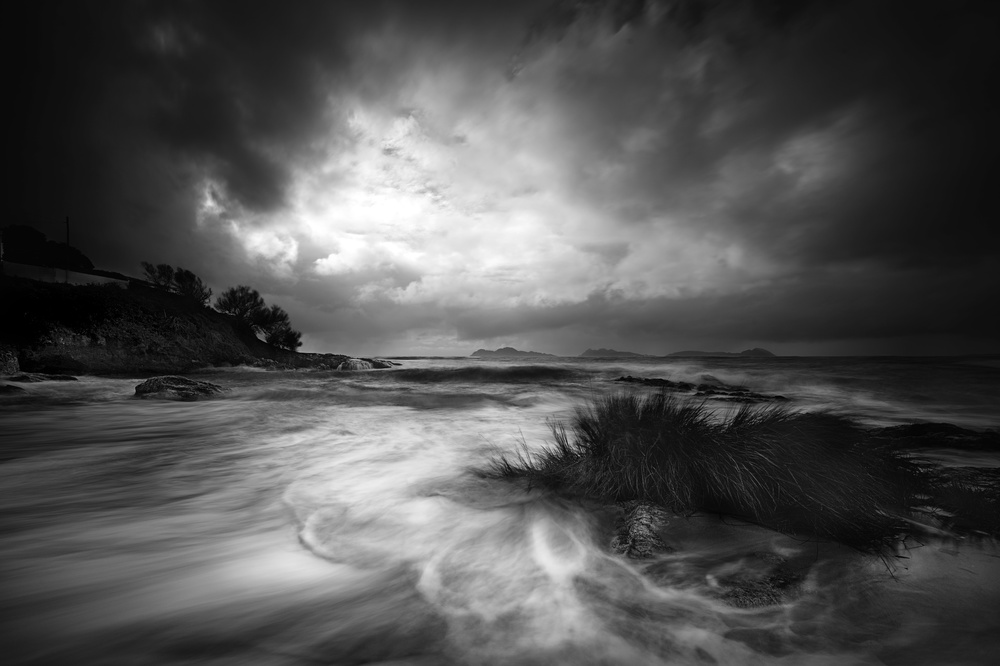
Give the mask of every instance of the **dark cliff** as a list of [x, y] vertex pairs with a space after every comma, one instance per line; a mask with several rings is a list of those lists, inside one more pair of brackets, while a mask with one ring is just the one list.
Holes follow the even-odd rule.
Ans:
[[341, 355], [296, 353], [276, 348], [259, 340], [250, 329], [231, 316], [214, 311], [184, 297], [134, 284], [127, 289], [112, 285], [92, 285], [76, 286], [0, 276], [0, 349], [16, 356], [21, 369], [26, 371], [104, 374], [181, 372], [201, 367], [244, 364], [268, 367], [335, 367], [349, 357]]

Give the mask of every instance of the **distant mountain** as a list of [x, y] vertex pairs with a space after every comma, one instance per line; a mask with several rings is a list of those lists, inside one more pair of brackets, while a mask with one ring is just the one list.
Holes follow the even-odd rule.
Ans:
[[606, 358], [611, 357], [641, 357], [646, 355], [627, 351], [619, 351], [611, 349], [599, 348], [601, 349], [588, 349], [579, 355], [581, 357], [602, 357]]
[[740, 355], [744, 356], [767, 357], [775, 357], [776, 355], [769, 351], [762, 348], [753, 348], [740, 352]]
[[472, 353], [471, 356], [478, 357], [502, 357], [506, 358], [513, 357], [554, 357], [556, 355], [531, 351], [522, 351], [509, 347], [505, 347], [492, 351], [483, 349], [479, 349]]
[[761, 348], [753, 348], [737, 353], [732, 352], [710, 351], [697, 351], [693, 350], [676, 352], [666, 355], [674, 357], [682, 356], [693, 357], [775, 357], [776, 355], [769, 351]]

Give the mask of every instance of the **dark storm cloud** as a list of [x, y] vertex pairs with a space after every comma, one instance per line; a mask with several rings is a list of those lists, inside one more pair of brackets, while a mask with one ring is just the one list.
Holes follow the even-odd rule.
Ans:
[[[770, 253], [804, 262], [836, 262], [871, 257], [902, 263], [945, 261], [990, 252], [990, 224], [1000, 211], [991, 192], [998, 146], [997, 107], [989, 82], [997, 77], [999, 45], [995, 3], [793, 3], [680, 2], [672, 4], [655, 24], [651, 15], [655, 3], [584, 3], [559, 3], [560, 11], [544, 15], [525, 50], [530, 55], [547, 36], [576, 57], [567, 59], [556, 80], [567, 101], [567, 121], [594, 143], [603, 161], [624, 163], [626, 176], [614, 183], [581, 167], [579, 194], [641, 212], [702, 210], [722, 198], [722, 214], [697, 221], [766, 249]], [[830, 132], [830, 147], [817, 147], [811, 157], [821, 161], [824, 152], [850, 148], [844, 173], [814, 193], [798, 192], [799, 174], [774, 170], [774, 153], [796, 138]], [[587, 26], [606, 21], [617, 31], [628, 23], [630, 45], [608, 59], [607, 50], [583, 48]], [[728, 193], [709, 187], [734, 161], [754, 159], [760, 173], [748, 192]], [[629, 155], [622, 134], [638, 126], [660, 131], [659, 148]], [[705, 60], [687, 73], [670, 64], [685, 58]], [[530, 77], [532, 64], [527, 55], [518, 75]], [[575, 41], [565, 35], [573, 23], [581, 26]]]
[[14, 217], [59, 239], [65, 215], [73, 219], [76, 243], [99, 267], [134, 272], [142, 259], [191, 267], [217, 289], [249, 281], [291, 313], [309, 338], [366, 352], [408, 350], [392, 341], [428, 339], [425, 349], [498, 338], [555, 340], [556, 333], [591, 346], [633, 342], [649, 352], [671, 351], [671, 340], [805, 342], [944, 335], [1000, 339], [996, 318], [985, 306], [998, 296], [995, 187], [1000, 140], [994, 94], [999, 49], [998, 3], [593, 0], [553, 2], [56, 2], [23, 6], [12, 21], [18, 35], [13, 90]]
[[[957, 272], [943, 272], [906, 270], [888, 273], [859, 273], [847, 276], [831, 271], [819, 271], [805, 279], [800, 275], [783, 283], [748, 289], [737, 293], [675, 298], [628, 299], [615, 292], [595, 292], [582, 302], [545, 307], [487, 310], [455, 316], [459, 339], [474, 340], [556, 330], [606, 335], [643, 344], [653, 354], [677, 350], [663, 347], [677, 340], [738, 339], [784, 342], [825, 341], [963, 334], [986, 340], [1000, 338], [1000, 314], [982, 300], [982, 293], [1000, 293], [1000, 277], [991, 264], [981, 263]], [[967, 284], [980, 283], [982, 291], [969, 292]]]
[[249, 210], [274, 210], [284, 204], [292, 159], [306, 155], [312, 133], [323, 122], [328, 84], [344, 64], [334, 3], [300, 2], [290, 12], [273, 3], [211, 2], [130, 2], [126, 1], [30, 3], [15, 13], [19, 61], [13, 86], [19, 120], [14, 139], [18, 174], [13, 194], [15, 217], [54, 236], [65, 216], [72, 218], [75, 242], [100, 266], [133, 273], [140, 260], [186, 264], [202, 272], [228, 250], [223, 247], [204, 247], [196, 238], [197, 182], [210, 176], [232, 200]]
[[[101, 252], [104, 242], [115, 246], [127, 226], [153, 227], [164, 222], [155, 215], [140, 218], [122, 199], [142, 200], [139, 206], [177, 209], [171, 199], [190, 196], [191, 183], [206, 174], [214, 179], [232, 201], [250, 211], [275, 211], [286, 203], [291, 169], [310, 158], [317, 132], [327, 132], [343, 118], [330, 115], [330, 98], [349, 77], [368, 76], [367, 65], [353, 67], [344, 45], [368, 28], [392, 20], [439, 37], [461, 35], [467, 22], [479, 20], [468, 2], [362, 3], [304, 0], [289, 4], [280, 2], [71, 0], [21, 5], [10, 23], [16, 27], [16, 70], [12, 96], [18, 119], [13, 139], [19, 186], [14, 189], [16, 215], [24, 222], [50, 227], [67, 215], [90, 222], [95, 237], [92, 251], [107, 262], [112, 255]], [[194, 219], [190, 212], [168, 223], [189, 228]]]
[[[290, 11], [279, 11], [277, 4], [216, 2], [67, 3], [36, 17], [35, 33], [46, 34], [48, 43], [58, 45], [61, 54], [31, 74], [36, 81], [60, 75], [59, 68], [67, 68], [70, 98], [62, 109], [84, 113], [109, 110], [98, 106], [104, 95], [112, 96], [114, 106], [132, 105], [140, 131], [147, 131], [166, 148], [177, 151], [214, 173], [246, 207], [271, 209], [282, 204], [288, 158], [301, 149], [322, 117], [329, 77], [344, 64], [331, 3], [300, 2]], [[42, 111], [56, 125], [60, 116], [50, 106]]]

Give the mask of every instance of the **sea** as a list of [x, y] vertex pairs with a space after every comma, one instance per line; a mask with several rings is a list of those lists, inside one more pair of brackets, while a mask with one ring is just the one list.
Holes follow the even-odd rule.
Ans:
[[[530, 455], [552, 444], [552, 428], [601, 395], [656, 389], [614, 381], [623, 376], [701, 383], [712, 381], [784, 398], [785, 409], [841, 413], [868, 427], [944, 421], [971, 430], [1000, 429], [1000, 360], [995, 357], [901, 358], [671, 358], [553, 359], [401, 358], [393, 369], [364, 371], [266, 371], [245, 367], [208, 369], [187, 375], [228, 388], [221, 396], [193, 402], [135, 399], [139, 377], [80, 377], [78, 381], [25, 383], [23, 396], [0, 396], [0, 661], [6, 664], [136, 665], [571, 664], [1000, 664], [1000, 552], [995, 541], [929, 534], [879, 558], [831, 544], [786, 536], [740, 521], [705, 515], [671, 516], [667, 533], [672, 550], [644, 560], [628, 559], [612, 550], [606, 508], [475, 474], [499, 455]], [[720, 595], [721, 583], [771, 557], [809, 562], [795, 593], [763, 607], [737, 607]], [[1000, 466], [1000, 454], [942, 449], [920, 453], [944, 465]], [[724, 419], [735, 403], [690, 396]]]

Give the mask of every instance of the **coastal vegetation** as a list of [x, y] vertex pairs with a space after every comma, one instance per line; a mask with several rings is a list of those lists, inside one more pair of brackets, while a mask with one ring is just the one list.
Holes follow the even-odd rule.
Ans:
[[[290, 318], [286, 311], [276, 305], [267, 306], [258, 291], [245, 285], [227, 288], [216, 300], [214, 308], [220, 312], [234, 316], [242, 324], [256, 334], [261, 335], [268, 344], [291, 351], [298, 349], [301, 345], [301, 333], [291, 328]], [[206, 287], [200, 278], [190, 271], [180, 267], [175, 268], [168, 264], [154, 264], [141, 261], [146, 280], [154, 286], [188, 298], [205, 307], [209, 306], [212, 290]]]
[[247, 285], [238, 285], [223, 292], [216, 301], [215, 308], [221, 312], [232, 315], [255, 332], [263, 335], [267, 343], [281, 348], [293, 351], [301, 345], [301, 333], [291, 328], [289, 315], [283, 309], [276, 305], [267, 306], [258, 292]]
[[154, 265], [145, 261], [141, 263], [146, 279], [156, 286], [180, 295], [207, 307], [213, 291], [206, 287], [200, 278], [189, 270], [180, 267], [174, 268], [168, 264], [162, 264]]
[[84, 373], [106, 374], [129, 373], [181, 373], [195, 368], [223, 365], [250, 365], [264, 367], [297, 367], [336, 368], [349, 358], [343, 355], [298, 353], [260, 340], [252, 330], [234, 317], [208, 308], [196, 300], [137, 280], [125, 288], [115, 285], [74, 285], [0, 276], [0, 357], [11, 361], [4, 366], [7, 372]]
[[[214, 308], [220, 312], [234, 316], [242, 324], [256, 334], [261, 335], [268, 344], [291, 351], [298, 349], [301, 345], [301, 333], [291, 328], [290, 318], [286, 311], [276, 305], [267, 306], [258, 291], [245, 285], [227, 288], [216, 300]], [[141, 261], [146, 280], [154, 286], [190, 299], [207, 308], [213, 292], [192, 271], [179, 267], [175, 268], [168, 264], [155, 264]]]
[[49, 373], [174, 373], [214, 365], [253, 365], [263, 367], [288, 367], [341, 368], [346, 364], [385, 367], [386, 363], [332, 354], [302, 354], [295, 351], [302, 345], [300, 332], [292, 328], [289, 314], [278, 305], [267, 305], [256, 290], [243, 285], [226, 289], [211, 308], [212, 291], [196, 273], [179, 266], [141, 261], [142, 279], [94, 268], [92, 261], [67, 243], [50, 242], [43, 233], [29, 226], [14, 225], [3, 228], [3, 259], [14, 264], [62, 269], [111, 279], [102, 284], [80, 284], [81, 276], [60, 283], [0, 273], [0, 370], [0, 374], [13, 374], [24, 371]]
[[[784, 533], [832, 540], [865, 552], [884, 553], [897, 545], [921, 521], [932, 521], [924, 506], [930, 504], [952, 516], [959, 507], [968, 515], [990, 514], [981, 495], [945, 483], [897, 447], [871, 439], [869, 433], [846, 418], [824, 413], [802, 413], [775, 406], [745, 405], [727, 416], [718, 416], [699, 403], [684, 403], [665, 393], [608, 395], [576, 411], [570, 423], [551, 423], [554, 445], [536, 452], [497, 457], [478, 474], [489, 478], [527, 481], [528, 488], [542, 488], [565, 495], [607, 502], [645, 502], [681, 515], [708, 512], [738, 517]], [[943, 506], [951, 499], [960, 500], [965, 506]]]

